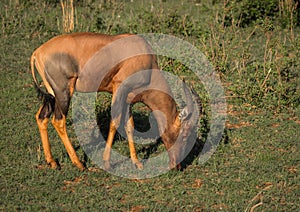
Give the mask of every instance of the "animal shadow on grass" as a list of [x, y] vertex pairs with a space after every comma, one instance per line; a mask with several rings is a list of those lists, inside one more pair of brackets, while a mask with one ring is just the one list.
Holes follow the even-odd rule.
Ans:
[[[211, 154], [212, 152], [216, 150], [218, 143], [211, 143], [207, 141], [208, 134], [209, 132], [209, 128], [205, 125], [201, 127], [200, 137], [192, 136], [193, 140], [195, 137], [196, 139], [193, 146], [190, 151], [185, 158], [181, 163], [181, 169], [183, 170], [187, 168], [190, 165], [198, 158], [206, 154], [212, 155]], [[228, 134], [226, 128], [224, 131], [220, 142], [225, 143], [223, 144], [228, 144], [229, 140]], [[197, 132], [193, 132], [191, 133], [195, 133]]]
[[[162, 142], [158, 135], [159, 135], [158, 128], [155, 120], [146, 114], [142, 112], [133, 112], [132, 115], [133, 115], [135, 131], [134, 133], [135, 143], [139, 138], [139, 142], [142, 139], [139, 146], [141, 148], [137, 148], [138, 145], [136, 143], [135, 145], [137, 149], [137, 154], [143, 155], [142, 160], [150, 158], [151, 154], [157, 151], [159, 146]], [[97, 122], [98, 128], [105, 141], [107, 140], [109, 131], [109, 127], [111, 118], [111, 111], [109, 107], [107, 109], [97, 113]], [[127, 142], [124, 119], [122, 117], [122, 120], [114, 138], [114, 143], [126, 140], [126, 148], [129, 148]], [[147, 141], [147, 143], [143, 145], [143, 140]], [[151, 142], [148, 141], [151, 140]]]
[[[146, 113], [137, 111], [139, 112], [133, 112], [134, 123], [135, 129], [135, 142], [137, 138], [148, 140], [146, 141], [152, 140], [153, 142], [142, 144], [140, 148], [137, 148], [137, 154], [142, 156], [141, 160], [146, 160], [151, 157], [152, 154], [158, 151], [159, 147], [162, 143], [162, 142], [159, 136], [158, 129], [156, 121], [153, 117], [149, 117]], [[208, 121], [204, 118], [202, 118], [202, 122], [201, 128], [198, 133], [198, 129], [192, 130], [193, 135], [192, 133], [191, 137], [197, 140], [190, 140], [190, 142], [194, 142], [194, 144], [190, 151], [185, 158], [181, 163], [181, 170], [185, 170], [189, 166], [197, 159], [200, 154], [206, 153], [202, 151], [209, 132]], [[96, 113], [98, 129], [106, 142], [108, 136], [109, 128], [109, 124], [111, 119], [111, 115], [110, 107], [106, 109]], [[125, 124], [121, 122], [120, 126], [117, 130], [114, 140], [116, 142], [126, 140], [122, 135], [126, 135], [124, 128]], [[228, 137], [226, 129], [223, 135], [222, 140], [225, 144], [228, 143]], [[210, 148], [210, 144], [206, 146], [209, 151]], [[86, 161], [88, 156], [85, 156]], [[128, 148], [128, 146], [125, 147]]]

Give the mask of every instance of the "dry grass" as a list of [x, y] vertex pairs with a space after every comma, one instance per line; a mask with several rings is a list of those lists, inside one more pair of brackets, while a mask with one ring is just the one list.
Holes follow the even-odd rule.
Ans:
[[61, 0], [60, 3], [61, 3], [62, 13], [63, 29], [65, 33], [69, 33], [73, 31], [74, 31], [74, 7], [73, 0]]

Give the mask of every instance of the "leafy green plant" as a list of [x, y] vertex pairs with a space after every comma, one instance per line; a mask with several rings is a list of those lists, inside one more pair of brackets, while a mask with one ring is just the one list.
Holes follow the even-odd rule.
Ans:
[[223, 1], [227, 3], [226, 4], [227, 13], [225, 16], [226, 21], [226, 25], [237, 24], [242, 27], [246, 27], [252, 25], [263, 23], [267, 20], [271, 22], [275, 22], [279, 25], [284, 28], [292, 28], [296, 25], [299, 25], [300, 21], [299, 5], [299, 1], [295, 0], [267, 0], [263, 1], [257, 0], [236, 0], [234, 1]]

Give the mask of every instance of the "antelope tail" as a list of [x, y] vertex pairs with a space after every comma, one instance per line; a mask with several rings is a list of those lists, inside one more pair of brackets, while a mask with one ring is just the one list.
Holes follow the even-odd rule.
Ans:
[[35, 75], [35, 53], [33, 53], [31, 57], [31, 62], [30, 60], [31, 67], [31, 71], [34, 82], [34, 84], [37, 90], [38, 88], [39, 90], [39, 86]]
[[35, 88], [38, 93], [38, 98], [43, 101], [44, 104], [49, 104], [53, 107], [55, 100], [54, 96], [42, 90], [39, 83], [38, 82], [36, 77], [35, 64], [35, 53], [33, 53], [31, 57], [30, 63], [31, 67], [32, 77], [33, 77], [34, 85]]

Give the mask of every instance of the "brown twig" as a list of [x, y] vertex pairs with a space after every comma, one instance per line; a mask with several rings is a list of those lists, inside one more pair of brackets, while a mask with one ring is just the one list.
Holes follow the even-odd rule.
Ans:
[[259, 206], [263, 205], [263, 202], [260, 202], [251, 207], [250, 212], [253, 212], [255, 208], [259, 207]]

